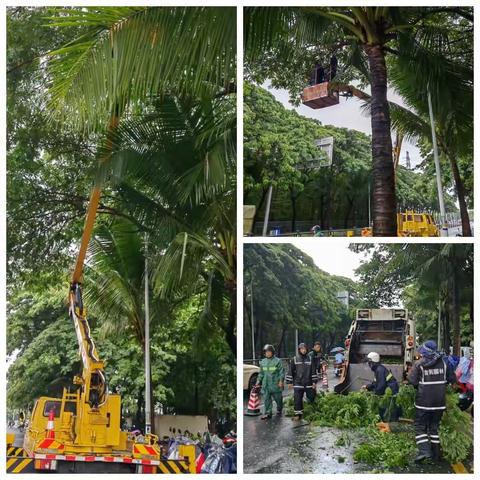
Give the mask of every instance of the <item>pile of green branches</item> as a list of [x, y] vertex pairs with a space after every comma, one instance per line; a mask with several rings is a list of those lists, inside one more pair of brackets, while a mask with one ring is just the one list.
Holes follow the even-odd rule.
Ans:
[[[456, 463], [464, 461], [472, 451], [473, 439], [473, 424], [471, 416], [467, 413], [460, 410], [458, 406], [458, 396], [456, 392], [450, 389], [446, 397], [447, 408], [442, 418], [439, 430], [440, 440], [443, 458], [450, 463]], [[354, 455], [355, 459], [371, 465], [379, 465], [379, 461], [385, 467], [398, 467], [405, 466], [410, 460], [415, 449], [415, 443], [413, 434], [405, 432], [397, 433], [383, 433], [373, 429], [369, 429], [366, 434], [366, 442], [357, 449]], [[415, 419], [415, 388], [410, 385], [402, 385], [395, 399], [396, 405], [402, 408], [402, 418]], [[385, 406], [388, 401], [389, 395], [385, 395], [380, 402], [380, 406]]]
[[[313, 403], [306, 403], [304, 407], [304, 419], [308, 421], [315, 426], [327, 426], [345, 429], [350, 428], [365, 428], [365, 442], [358, 447], [354, 454], [354, 460], [384, 468], [404, 467], [413, 459], [416, 448], [412, 424], [406, 431], [388, 432], [382, 432], [375, 428], [375, 424], [380, 421], [379, 411], [381, 407], [387, 416], [395, 407], [401, 407], [401, 418], [414, 419], [415, 413], [415, 388], [410, 385], [402, 385], [397, 395], [393, 397], [389, 388], [383, 398], [368, 392], [352, 392], [347, 395], [327, 394], [318, 394]], [[464, 461], [472, 451], [473, 437], [473, 424], [471, 416], [459, 409], [457, 393], [450, 389], [447, 393], [447, 408], [442, 418], [439, 433], [443, 456], [448, 462], [453, 463]], [[290, 397], [286, 404], [286, 415], [293, 415], [293, 403]]]
[[473, 419], [468, 413], [461, 410], [458, 406], [458, 398], [456, 393], [452, 391], [447, 394], [447, 408], [442, 418], [439, 430], [440, 442], [444, 458], [451, 463], [456, 463], [464, 461], [468, 457], [472, 450], [473, 440]]
[[380, 468], [386, 469], [406, 467], [415, 455], [416, 448], [415, 443], [414, 432], [409, 432], [393, 433], [381, 431], [374, 427], [370, 427], [365, 430], [365, 437], [366, 441], [359, 446], [355, 451], [353, 457], [356, 462], [360, 462]]
[[[352, 392], [347, 395], [327, 394], [318, 394], [313, 403], [306, 403], [304, 407], [304, 419], [316, 426], [333, 426], [339, 428], [355, 428], [373, 425], [379, 421], [379, 397], [371, 393], [359, 392]], [[286, 415], [293, 415], [293, 407], [290, 400], [287, 404]]]

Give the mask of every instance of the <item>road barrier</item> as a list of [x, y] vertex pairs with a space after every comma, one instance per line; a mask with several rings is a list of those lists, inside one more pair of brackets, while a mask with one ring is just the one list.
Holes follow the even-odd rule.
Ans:
[[35, 473], [34, 459], [30, 457], [16, 456], [7, 456], [6, 469], [7, 473]]

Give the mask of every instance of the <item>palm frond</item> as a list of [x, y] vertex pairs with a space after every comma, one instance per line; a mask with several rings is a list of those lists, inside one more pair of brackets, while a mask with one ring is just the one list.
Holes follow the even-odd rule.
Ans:
[[56, 28], [76, 22], [92, 26], [92, 34], [52, 53], [49, 68], [52, 80], [50, 105], [54, 111], [70, 118], [80, 127], [87, 130], [104, 129], [110, 115], [115, 111], [121, 114], [146, 98], [174, 91], [180, 95], [207, 98], [229, 90], [231, 84], [235, 79], [236, 32], [236, 9], [231, 7], [148, 7], [128, 8], [92, 7], [79, 10], [69, 10], [51, 22]]

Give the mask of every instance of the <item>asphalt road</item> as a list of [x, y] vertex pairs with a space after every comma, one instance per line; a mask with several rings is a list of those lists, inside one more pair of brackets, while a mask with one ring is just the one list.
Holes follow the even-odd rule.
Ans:
[[[453, 237], [462, 236], [462, 229], [461, 224], [460, 226], [452, 227], [448, 228], [448, 237]], [[472, 234], [473, 236], [474, 232], [474, 226], [472, 221], [470, 225], [471, 226]]]
[[[274, 417], [269, 421], [261, 420], [259, 416], [254, 417], [244, 416], [244, 452], [244, 473], [317, 473], [321, 474], [344, 473], [367, 473], [372, 471], [372, 467], [353, 462], [353, 454], [356, 447], [362, 440], [361, 435], [361, 430], [352, 430], [348, 431], [329, 427], [316, 427], [303, 423], [299, 426], [287, 417]], [[396, 473], [451, 473], [451, 466], [445, 462], [438, 466], [430, 465], [420, 466], [414, 465]], [[333, 373], [333, 369], [329, 369], [329, 388], [331, 392], [338, 380]], [[342, 435], [347, 438], [345, 446], [336, 446], [334, 442]], [[291, 395], [292, 390], [284, 390], [284, 397]], [[248, 399], [245, 395], [244, 404], [244, 410], [246, 410]]]

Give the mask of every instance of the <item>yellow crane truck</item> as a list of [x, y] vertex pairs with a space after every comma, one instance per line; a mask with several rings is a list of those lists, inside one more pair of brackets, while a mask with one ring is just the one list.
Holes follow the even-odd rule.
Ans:
[[[432, 215], [428, 213], [417, 212], [413, 211], [407, 211], [405, 212], [397, 213], [397, 236], [402, 237], [436, 237], [440, 236], [439, 228], [437, 226]], [[366, 227], [362, 229], [361, 236], [366, 236], [364, 237], [372, 236], [372, 227]]]
[[82, 279], [84, 259], [92, 232], [100, 197], [100, 187], [94, 187], [91, 195], [79, 252], [71, 281], [69, 296], [69, 315], [74, 324], [82, 363], [82, 374], [73, 378], [73, 388], [63, 389], [62, 398], [40, 397], [35, 404], [24, 437], [23, 449], [13, 447], [14, 438], [7, 436], [7, 472], [14, 473], [37, 472], [77, 473], [195, 473], [195, 453], [193, 445], [181, 447], [179, 460], [162, 459], [157, 435], [149, 434], [140, 437], [121, 430], [121, 395], [109, 393], [104, 367], [92, 338], [82, 298]]

